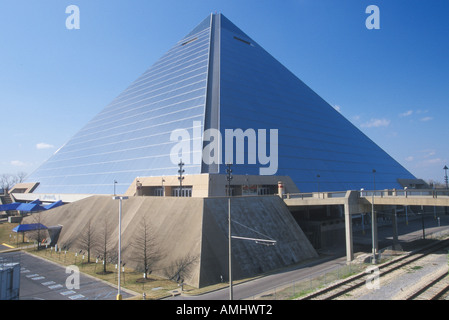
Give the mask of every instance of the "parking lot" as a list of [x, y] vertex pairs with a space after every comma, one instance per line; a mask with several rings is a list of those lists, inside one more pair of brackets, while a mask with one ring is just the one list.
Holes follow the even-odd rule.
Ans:
[[[22, 251], [17, 251], [13, 252], [6, 252], [0, 253], [0, 262], [20, 262], [20, 300], [115, 300], [118, 292], [116, 287], [110, 284], [89, 276], [82, 273], [79, 274], [79, 286], [74, 286], [75, 282], [71, 280], [75, 279], [74, 272], [52, 262], [37, 257]], [[135, 294], [122, 290], [121, 291], [123, 299], [131, 297]], [[8, 249], [7, 247], [0, 245], [0, 251]]]

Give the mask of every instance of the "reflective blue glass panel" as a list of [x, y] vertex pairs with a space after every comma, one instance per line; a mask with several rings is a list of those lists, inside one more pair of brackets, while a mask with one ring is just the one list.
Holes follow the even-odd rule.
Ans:
[[[178, 175], [178, 161], [172, 161], [170, 155], [177, 142], [170, 139], [171, 133], [177, 129], [185, 129], [192, 133], [194, 125], [202, 131], [204, 120], [210, 44], [210, 16], [202, 22], [190, 33], [180, 41], [109, 104], [43, 165], [27, 178], [27, 181], [41, 182], [36, 193], [69, 193], [112, 194], [114, 181], [117, 181], [116, 190], [119, 194], [125, 192], [136, 177], [147, 176]], [[184, 159], [186, 174], [201, 174], [201, 163], [191, 163], [192, 154], [201, 152], [201, 144], [195, 144], [191, 141], [189, 159]]]
[[[290, 176], [302, 192], [318, 191], [318, 183], [321, 191], [330, 191], [366, 188], [372, 190], [374, 181], [372, 170], [376, 170], [375, 182], [378, 189], [399, 187], [397, 178], [414, 179], [413, 175], [404, 168], [294, 75], [256, 43], [227, 19], [221, 15], [220, 90], [220, 129], [224, 137], [226, 129], [278, 129], [278, 169], [276, 174]], [[259, 162], [253, 165], [246, 160], [244, 164], [236, 164], [236, 158], [230, 159], [224, 154], [223, 163], [233, 161], [233, 174], [259, 174], [259, 167], [268, 167]], [[221, 166], [221, 173], [225, 173], [225, 167]]]

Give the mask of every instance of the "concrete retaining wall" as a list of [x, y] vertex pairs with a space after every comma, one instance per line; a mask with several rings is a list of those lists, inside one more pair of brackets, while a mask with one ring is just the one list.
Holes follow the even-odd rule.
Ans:
[[[190, 285], [197, 287], [218, 283], [222, 276], [226, 281], [228, 276], [228, 230], [227, 223], [228, 205], [227, 198], [184, 198], [162, 197], [131, 197], [123, 202], [122, 213], [122, 261], [132, 267], [134, 263], [131, 258], [135, 253], [133, 245], [138, 235], [144, 218], [151, 224], [151, 232], [155, 237], [156, 246], [161, 258], [152, 268], [153, 273], [163, 276], [184, 258], [196, 258], [184, 280]], [[301, 230], [280, 198], [276, 196], [264, 197], [234, 197], [231, 204], [233, 225], [233, 235], [260, 238], [262, 233], [278, 241], [276, 246], [265, 246], [244, 240], [233, 240], [233, 278], [249, 277], [318, 256], [316, 252]], [[41, 213], [41, 222], [46, 225], [63, 225], [57, 246], [70, 246], [71, 250], [79, 250], [79, 240], [91, 220], [91, 227], [100, 235], [107, 224], [111, 250], [117, 247], [118, 231], [118, 201], [106, 196], [93, 196], [88, 198]]]

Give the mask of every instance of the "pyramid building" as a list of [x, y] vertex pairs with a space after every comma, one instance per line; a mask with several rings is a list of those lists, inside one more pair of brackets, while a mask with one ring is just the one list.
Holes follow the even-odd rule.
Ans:
[[[110, 194], [114, 191], [121, 195], [150, 176], [153, 185], [160, 184], [170, 178], [176, 185], [180, 161], [183, 165], [184, 175], [215, 177], [225, 181], [226, 163], [232, 163], [233, 174], [244, 177], [270, 177], [272, 182], [259, 182], [274, 185], [281, 178], [292, 182], [291, 191], [298, 190], [306, 192], [317, 191], [317, 184], [322, 191], [336, 191], [366, 189], [373, 187], [373, 169], [376, 170], [375, 182], [378, 189], [400, 188], [399, 180], [416, 178], [365, 135], [252, 39], [221, 14], [211, 14], [173, 47], [99, 113], [48, 160], [27, 178], [26, 182], [36, 183], [35, 193], [48, 194]], [[211, 186], [206, 195], [213, 194]]]

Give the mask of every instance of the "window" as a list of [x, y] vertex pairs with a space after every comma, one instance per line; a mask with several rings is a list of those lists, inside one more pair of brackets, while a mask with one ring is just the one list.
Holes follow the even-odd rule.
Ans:
[[242, 39], [235, 36], [234, 35], [234, 39], [235, 39], [244, 43], [248, 45], [252, 45], [251, 46], [253, 45], [248, 41]]
[[159, 188], [155, 188], [154, 191], [154, 196], [163, 197], [164, 195], [164, 189], [161, 187], [157, 187]]
[[172, 196], [175, 197], [192, 197], [192, 186], [185, 186], [187, 187], [182, 187], [182, 191], [181, 192], [179, 187], [175, 188], [172, 189]]
[[195, 37], [197, 38], [194, 38], [183, 43], [180, 45], [182, 46], [186, 45], [197, 40], [199, 38]]

